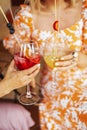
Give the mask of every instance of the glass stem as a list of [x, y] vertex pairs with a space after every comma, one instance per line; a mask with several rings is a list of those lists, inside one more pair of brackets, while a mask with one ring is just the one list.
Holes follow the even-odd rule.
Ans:
[[55, 88], [56, 86], [56, 69], [53, 69], [52, 74], [52, 87]]
[[32, 98], [31, 92], [30, 89], [30, 85], [28, 83], [27, 88], [26, 97], [28, 98]]

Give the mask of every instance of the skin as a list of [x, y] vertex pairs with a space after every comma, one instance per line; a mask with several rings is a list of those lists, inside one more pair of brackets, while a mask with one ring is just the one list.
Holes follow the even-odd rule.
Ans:
[[39, 64], [32, 67], [28, 69], [20, 71], [16, 70], [16, 68], [14, 66], [14, 61], [13, 59], [9, 66], [6, 74], [4, 79], [0, 81], [0, 97], [1, 97], [7, 94], [12, 91], [12, 90], [17, 89], [26, 85], [32, 81], [32, 79], [36, 78], [35, 77], [38, 73], [40, 69], [40, 65]]
[[[65, 28], [69, 27], [79, 20], [80, 20], [81, 16], [81, 11], [82, 3], [81, 1], [76, 4], [75, 7], [68, 7], [68, 3], [64, 2], [64, 0], [59, 1], [57, 0], [57, 16], [59, 21], [61, 21], [60, 24], [60, 30], [67, 29]], [[54, 22], [55, 18], [55, 5], [54, 0], [48, 1], [50, 0], [45, 0], [47, 1], [43, 4], [46, 6], [43, 11], [42, 10], [38, 16], [36, 12], [34, 15], [34, 19], [35, 27], [39, 29], [53, 31], [52, 24]], [[45, 23], [49, 23], [48, 24], [44, 24], [44, 22], [45, 20]], [[70, 20], [67, 20], [68, 19]]]

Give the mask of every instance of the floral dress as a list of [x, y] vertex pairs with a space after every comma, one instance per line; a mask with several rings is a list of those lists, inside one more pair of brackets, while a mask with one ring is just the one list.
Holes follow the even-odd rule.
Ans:
[[[58, 70], [56, 74], [56, 79], [57, 83], [56, 87], [52, 87], [52, 71], [48, 69], [47, 64], [46, 66], [45, 62], [42, 70], [41, 81], [41, 89], [43, 96], [43, 101], [39, 104], [40, 120], [41, 130], [87, 130], [87, 67], [83, 68], [78, 67], [77, 65], [74, 67], [70, 69], [61, 71], [62, 70]], [[15, 33], [19, 39], [20, 43], [28, 41], [32, 32], [33, 37], [37, 39], [38, 42], [40, 47], [41, 54], [43, 57], [43, 48], [45, 43], [49, 38], [51, 39], [56, 36], [57, 36], [56, 32], [46, 31], [42, 31], [38, 29], [35, 29], [33, 20], [33, 16], [31, 12], [31, 8], [29, 6], [25, 5], [21, 5], [21, 9], [17, 14], [14, 21]], [[60, 30], [59, 33], [60, 40], [67, 40], [68, 42], [68, 46], [72, 49], [76, 51], [80, 51], [86, 54], [87, 52], [86, 47], [87, 49], [87, 0], [83, 0], [82, 7], [82, 17], [80, 20], [70, 27], [65, 29], [66, 30]], [[10, 49], [16, 46], [16, 41], [13, 35], [10, 35], [4, 39], [4, 44], [5, 48]]]

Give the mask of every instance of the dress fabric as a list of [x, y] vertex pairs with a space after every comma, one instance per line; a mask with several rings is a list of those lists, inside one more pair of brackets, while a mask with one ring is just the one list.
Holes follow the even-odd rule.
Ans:
[[[62, 70], [57, 71], [56, 74], [56, 79], [57, 83], [56, 87], [52, 87], [52, 78], [53, 74], [51, 70], [50, 71], [45, 63], [44, 64], [41, 79], [41, 90], [44, 97], [42, 102], [41, 102], [39, 106], [40, 116], [40, 120], [41, 130], [87, 130], [87, 67], [83, 68], [78, 67], [78, 65], [70, 69], [61, 71]], [[43, 56], [43, 49], [45, 44], [48, 39], [52, 40], [53, 38], [57, 37], [57, 34], [60, 40], [69, 41], [64, 43], [68, 45], [68, 47], [69, 47], [75, 51], [80, 51], [86, 54], [87, 54], [87, 4], [87, 0], [83, 0], [82, 7], [82, 17], [80, 20], [70, 27], [59, 31], [59, 34], [56, 32], [39, 30], [34, 27], [33, 16], [31, 12], [31, 8], [30, 7], [25, 5], [21, 5], [21, 9], [17, 14], [14, 21], [15, 33], [18, 37], [20, 42], [26, 42], [28, 41], [31, 34], [32, 32], [32, 36], [38, 41], [40, 48], [41, 55]], [[9, 49], [15, 47], [16, 43], [15, 39], [13, 35], [10, 35], [4, 39], [4, 44], [5, 48]], [[51, 47], [49, 42], [49, 48]]]

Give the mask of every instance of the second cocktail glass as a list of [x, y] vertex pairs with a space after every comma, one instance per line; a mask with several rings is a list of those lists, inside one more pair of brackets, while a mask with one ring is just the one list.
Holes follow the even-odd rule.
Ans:
[[54, 40], [50, 42], [46, 41], [48, 42], [45, 43], [44, 50], [43, 54], [44, 60], [48, 67], [52, 72], [52, 85], [51, 85], [54, 89], [57, 85], [57, 75], [56, 75], [58, 71], [62, 70], [63, 66], [64, 68], [63, 63], [65, 61], [61, 59], [61, 57], [66, 56], [70, 54], [72, 54], [72, 52], [68, 47], [67, 42], [65, 43], [58, 40]]

